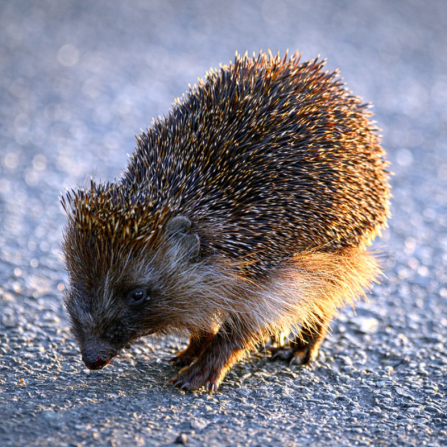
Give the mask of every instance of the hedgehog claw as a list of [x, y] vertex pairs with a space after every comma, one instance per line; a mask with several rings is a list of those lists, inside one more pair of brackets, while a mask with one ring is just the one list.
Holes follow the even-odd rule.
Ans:
[[305, 364], [305, 360], [306, 354], [305, 352], [297, 351], [292, 353], [289, 365], [298, 364]]
[[190, 382], [188, 381], [184, 383], [183, 384], [180, 388], [180, 390], [184, 390], [185, 389], [189, 390]]
[[212, 394], [217, 391], [218, 387], [218, 385], [214, 382], [208, 382], [207, 387], [207, 388], [211, 395]]
[[184, 368], [174, 377], [169, 381], [174, 384], [171, 386], [180, 390], [193, 391], [203, 387], [212, 394], [218, 390], [220, 382], [216, 376], [209, 371], [205, 371], [197, 365], [193, 365], [192, 367]]

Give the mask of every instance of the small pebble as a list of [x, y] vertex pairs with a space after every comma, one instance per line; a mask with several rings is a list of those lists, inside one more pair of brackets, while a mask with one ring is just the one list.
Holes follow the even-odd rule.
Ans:
[[187, 444], [188, 439], [186, 434], [184, 433], [182, 433], [176, 438], [175, 443], [178, 444], [183, 444], [183, 445]]

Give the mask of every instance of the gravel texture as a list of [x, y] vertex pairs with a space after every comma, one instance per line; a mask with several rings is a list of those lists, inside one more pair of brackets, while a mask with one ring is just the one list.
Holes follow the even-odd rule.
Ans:
[[[0, 446], [170, 445], [175, 443], [196, 446], [438, 446], [447, 445], [447, 6], [445, 1], [266, 1], [115, 1], [13, 1], [0, 3]], [[352, 91], [375, 104], [375, 112], [393, 168], [393, 220], [376, 248], [381, 253], [386, 275], [355, 312], [345, 308], [334, 322], [318, 361], [311, 368], [270, 361], [265, 353], [257, 353], [230, 372], [217, 394], [178, 392], [164, 384], [173, 373], [166, 360], [186, 342], [175, 338], [143, 339], [101, 372], [86, 371], [68, 327], [62, 302], [66, 278], [60, 244], [64, 218], [58, 197], [63, 189], [86, 181], [91, 175], [105, 179], [117, 177], [134, 145], [133, 135], [150, 124], [152, 117], [168, 112], [171, 102], [208, 69], [233, 58], [235, 50], [257, 52], [261, 50], [302, 50], [304, 60], [322, 54], [331, 70], [338, 67]]]

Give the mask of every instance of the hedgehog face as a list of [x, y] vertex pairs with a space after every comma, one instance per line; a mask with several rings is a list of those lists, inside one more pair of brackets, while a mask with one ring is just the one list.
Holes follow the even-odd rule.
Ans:
[[155, 317], [156, 312], [152, 312], [153, 303], [157, 298], [148, 284], [141, 281], [138, 286], [122, 282], [114, 283], [113, 279], [107, 277], [97, 288], [81, 290], [80, 283], [72, 283], [67, 295], [66, 306], [71, 319], [72, 329], [80, 346], [83, 360], [87, 367], [91, 369], [100, 369], [105, 365], [126, 346], [141, 336], [156, 332], [158, 328], [158, 323]]
[[182, 216], [169, 220], [159, 241], [148, 246], [138, 246], [134, 244], [123, 244], [119, 247], [107, 239], [83, 232], [74, 227], [69, 227], [66, 233], [64, 249], [70, 280], [70, 285], [67, 292], [66, 307], [71, 319], [72, 329], [80, 346], [84, 362], [89, 369], [101, 369], [121, 350], [139, 337], [170, 328], [181, 329], [185, 327], [183, 319], [187, 307], [188, 288], [184, 278], [192, 277], [199, 252], [199, 237], [188, 232], [191, 222]]

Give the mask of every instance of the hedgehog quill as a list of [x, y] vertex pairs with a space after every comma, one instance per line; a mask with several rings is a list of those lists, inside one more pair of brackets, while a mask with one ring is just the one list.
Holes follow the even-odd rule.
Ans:
[[190, 334], [189, 346], [171, 360], [180, 369], [171, 381], [178, 388], [192, 390], [205, 386], [211, 391], [217, 390], [227, 371], [266, 338], [293, 331], [297, 338], [276, 350], [275, 356], [304, 365], [314, 360], [333, 316], [339, 308], [363, 295], [380, 273], [379, 265], [366, 248], [387, 224], [390, 193], [385, 154], [368, 108], [342, 84], [336, 72], [323, 71], [324, 60], [301, 62], [298, 53], [290, 57], [261, 53], [255, 57], [237, 56], [234, 62], [211, 71], [174, 104], [168, 115], [154, 121], [151, 127], [137, 137], [137, 147], [121, 177], [114, 182], [96, 183], [66, 193], [61, 202], [68, 216], [63, 245], [69, 280], [65, 305], [86, 367], [100, 370], [127, 345], [144, 335], [174, 331]]

